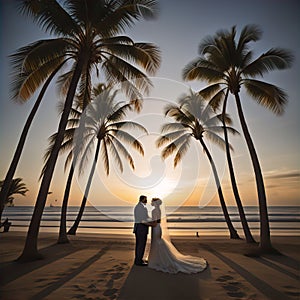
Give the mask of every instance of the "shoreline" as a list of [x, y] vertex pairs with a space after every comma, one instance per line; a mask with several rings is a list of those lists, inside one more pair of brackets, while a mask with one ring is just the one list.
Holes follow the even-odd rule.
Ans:
[[[194, 237], [198, 234], [203, 237], [213, 236], [220, 237], [225, 236], [229, 236], [228, 229], [224, 227], [208, 227], [204, 228], [188, 227], [169, 227], [169, 234], [173, 237], [179, 236], [186, 237]], [[127, 236], [132, 234], [133, 227], [131, 226], [126, 227], [118, 226], [97, 226], [93, 227], [80, 225], [77, 231], [78, 234], [93, 234], [98, 235]], [[281, 228], [271, 228], [271, 236], [276, 237], [284, 236], [287, 237], [300, 236], [300, 228], [290, 227], [283, 227]], [[39, 232], [42, 233], [49, 233], [58, 234], [59, 230], [59, 225], [53, 226], [41, 225]], [[12, 225], [9, 230], [11, 232], [21, 232], [26, 233], [28, 230], [28, 226], [18, 225]], [[259, 236], [259, 228], [253, 228], [252, 226], [251, 231], [254, 236]], [[243, 228], [237, 228], [239, 234], [243, 237]]]
[[[40, 232], [38, 242], [39, 249], [45, 259], [26, 263], [17, 263], [13, 261], [21, 254], [26, 236], [25, 232], [12, 231], [7, 233], [0, 233], [1, 298], [2, 300], [45, 299], [117, 299], [121, 300], [150, 299], [178, 300], [187, 299], [250, 299], [254, 300], [269, 299], [300, 299], [299, 282], [300, 256], [299, 252], [300, 236], [278, 236], [272, 237], [272, 243], [283, 255], [267, 255], [257, 258], [251, 258], [244, 255], [250, 249], [254, 249], [258, 245], [249, 245], [243, 240], [231, 240], [226, 236], [203, 236], [199, 238], [192, 236], [171, 236], [173, 243], [181, 253], [203, 257], [208, 261], [208, 268], [203, 272], [191, 275], [179, 273], [175, 275], [155, 271], [148, 268], [133, 266], [133, 260], [135, 240], [133, 234], [129, 236], [119, 235], [87, 233], [80, 233], [75, 236], [70, 236], [71, 244], [56, 245], [58, 234], [52, 233]], [[149, 251], [150, 236], [149, 234], [146, 252]]]
[[[198, 233], [201, 236], [208, 236], [212, 234], [216, 236], [228, 235], [228, 230], [221, 209], [217, 206], [210, 206], [202, 208], [195, 206], [178, 207], [168, 206], [168, 226], [170, 235], [175, 235], [194, 236]], [[133, 226], [133, 207], [131, 206], [101, 206], [97, 207], [91, 206], [87, 206], [79, 227], [77, 233], [87, 233], [92, 232], [100, 234], [116, 234], [131, 235]], [[298, 207], [290, 206], [278, 207], [280, 206], [270, 206], [269, 211], [271, 236], [279, 236], [283, 235], [288, 236], [300, 235], [300, 216]], [[29, 226], [33, 210], [33, 206], [16, 206], [14, 207], [6, 208], [3, 213], [3, 218], [7, 217], [12, 222], [11, 231], [27, 231]], [[53, 207], [45, 207], [41, 223], [40, 232], [59, 232], [61, 208], [58, 205]], [[250, 228], [253, 235], [259, 235], [260, 230], [259, 217], [259, 210], [257, 206], [245, 206], [245, 210]], [[243, 229], [238, 217], [238, 212], [235, 206], [228, 207], [234, 225], [239, 234], [243, 237]], [[71, 227], [80, 207], [75, 206], [71, 206], [68, 210], [67, 227]]]

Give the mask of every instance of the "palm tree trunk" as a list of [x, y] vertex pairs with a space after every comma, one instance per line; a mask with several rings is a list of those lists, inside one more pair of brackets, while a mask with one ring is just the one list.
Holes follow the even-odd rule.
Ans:
[[89, 176], [86, 187], [83, 199], [82, 200], [81, 206], [75, 221], [72, 227], [69, 229], [68, 234], [71, 235], [76, 235], [76, 232], [77, 230], [83, 214], [90, 189], [93, 177], [98, 159], [100, 147], [100, 143], [101, 141], [102, 140], [98, 139], [97, 144], [95, 155], [93, 163]]
[[274, 250], [271, 243], [269, 222], [267, 206], [266, 197], [263, 178], [261, 170], [260, 165], [254, 145], [247, 126], [243, 112], [238, 92], [235, 96], [237, 107], [239, 117], [241, 125], [251, 158], [256, 180], [257, 191], [259, 204], [260, 220], [260, 243], [259, 247], [262, 252], [274, 252]]
[[64, 195], [61, 212], [60, 226], [59, 235], [57, 243], [60, 244], [70, 243], [69, 242], [69, 240], [67, 236], [66, 225], [66, 221], [67, 209], [70, 191], [71, 190], [71, 186], [74, 173], [74, 165], [72, 164], [70, 168], [70, 169], [65, 190]]
[[256, 243], [256, 242], [251, 233], [246, 217], [240, 197], [235, 177], [233, 164], [232, 162], [227, 129], [225, 122], [226, 109], [229, 90], [227, 89], [223, 105], [222, 120], [224, 131], [224, 137], [225, 141], [226, 153], [228, 165], [231, 180], [232, 188], [233, 192], [238, 209], [244, 233], [247, 243]]
[[8, 195], [10, 187], [12, 181], [18, 164], [23, 150], [28, 133], [33, 120], [42, 100], [47, 89], [49, 85], [53, 78], [61, 67], [62, 65], [61, 63], [58, 68], [53, 71], [53, 72], [46, 81], [42, 88], [34, 105], [27, 119], [22, 132], [11, 163], [5, 178], [3, 184], [2, 188], [0, 192], [0, 220], [1, 222], [2, 215]]
[[68, 118], [72, 105], [76, 90], [80, 77], [82, 69], [83, 64], [82, 59], [79, 59], [76, 65], [65, 102], [63, 112], [59, 124], [57, 135], [53, 149], [51, 153], [45, 169], [36, 202], [34, 210], [29, 227], [24, 248], [22, 253], [18, 260], [19, 261], [29, 261], [41, 258], [37, 248], [37, 242], [40, 224], [48, 193], [59, 152], [64, 136], [64, 132], [67, 124]]
[[222, 208], [226, 223], [230, 233], [230, 238], [233, 239], [240, 239], [240, 238], [237, 232], [232, 223], [227, 209], [222, 190], [220, 182], [215, 164], [213, 159], [206, 145], [202, 139], [200, 139], [200, 142], [208, 158], [211, 165], [213, 171], [214, 177], [218, 192], [220, 203]]
[[[60, 228], [58, 240], [57, 242], [58, 244], [69, 243], [69, 240], [67, 236], [66, 223], [67, 209], [69, 197], [74, 171], [78, 156], [79, 150], [77, 145], [72, 151], [73, 151], [73, 156], [72, 163], [68, 177], [63, 200], [61, 213]], [[84, 127], [84, 125], [83, 118], [80, 118], [79, 125], [78, 130], [77, 128], [78, 134], [79, 135], [77, 138], [78, 141], [81, 141], [83, 137]], [[84, 102], [82, 111], [84, 111], [87, 105], [88, 104]]]

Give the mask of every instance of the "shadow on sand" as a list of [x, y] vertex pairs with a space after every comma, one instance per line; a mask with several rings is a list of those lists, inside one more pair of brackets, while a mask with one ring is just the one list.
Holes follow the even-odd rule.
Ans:
[[[289, 297], [285, 294], [284, 294], [280, 291], [274, 288], [270, 285], [251, 273], [240, 265], [224, 255], [210, 247], [211, 246], [206, 245], [205, 248], [211, 253], [217, 257], [230, 267], [236, 272], [243, 277], [253, 286], [269, 299], [276, 300], [289, 299]], [[266, 264], [266, 260], [265, 260], [261, 258], [252, 258], [262, 263]], [[272, 264], [272, 267], [274, 267], [274, 264]], [[281, 268], [279, 272], [282, 272]]]
[[50, 294], [59, 288], [82, 272], [82, 271], [86, 269], [95, 262], [104, 254], [105, 254], [109, 247], [105, 247], [102, 249], [93, 256], [88, 259], [85, 261], [77, 268], [70, 273], [65, 275], [65, 276], [60, 278], [52, 283], [35, 295], [30, 298], [31, 300], [35, 300], [42, 299]]
[[[14, 280], [24, 275], [42, 267], [62, 258], [81, 249], [76, 248], [69, 244], [65, 244], [57, 245], [59, 244], [54, 244], [47, 247], [40, 249], [39, 251], [44, 258], [42, 259], [31, 262], [20, 263], [20, 262], [13, 261], [2, 263], [0, 264], [1, 268], [1, 272], [2, 274], [0, 280], [0, 285], [5, 285]], [[51, 253], [51, 255], [48, 254]]]
[[199, 281], [209, 279], [211, 276], [210, 267], [208, 266], [203, 272], [195, 274], [185, 274], [181, 273], [175, 274], [169, 274], [153, 270], [147, 267], [133, 266], [130, 271], [117, 299], [120, 300], [138, 300], [142, 299], [145, 300], [162, 299], [166, 300], [181, 299], [199, 299], [201, 292], [199, 289]]

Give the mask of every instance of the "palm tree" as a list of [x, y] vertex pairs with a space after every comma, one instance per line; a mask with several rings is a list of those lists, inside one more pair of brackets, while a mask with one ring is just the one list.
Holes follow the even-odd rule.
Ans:
[[[143, 92], [147, 92], [151, 84], [147, 76], [140, 68], [144, 69], [148, 74], [154, 74], [160, 63], [160, 54], [157, 47], [148, 43], [134, 43], [129, 37], [117, 35], [138, 20], [142, 18], [152, 18], [156, 12], [156, 1], [142, 0], [128, 0], [107, 2], [102, 0], [88, 1], [65, 0], [64, 7], [57, 1], [28, 1], [22, 0], [21, 5], [22, 12], [30, 16], [42, 27], [51, 33], [59, 36], [59, 38], [44, 40], [35, 49], [34, 54], [26, 58], [25, 70], [36, 70], [48, 63], [51, 59], [64, 53], [63, 60], [69, 62], [70, 70], [64, 74], [62, 80], [66, 93], [64, 107], [58, 127], [56, 140], [44, 172], [23, 251], [19, 259], [23, 261], [36, 259], [40, 257], [37, 248], [37, 240], [41, 218], [52, 178], [60, 147], [64, 137], [64, 133], [76, 90], [81, 96], [85, 105], [90, 99], [91, 83], [93, 70], [98, 76], [101, 68], [101, 75], [105, 76], [108, 84], [116, 84], [122, 82], [121, 88], [125, 90], [130, 99], [135, 100], [140, 98]], [[31, 87], [34, 91], [40, 85], [40, 78], [37, 79]]]
[[[81, 152], [80, 148], [82, 148], [83, 144], [82, 142], [75, 146], [75, 141], [79, 137], [74, 134], [78, 133], [81, 115], [82, 113], [79, 103], [71, 111], [67, 127], [65, 131], [65, 135], [64, 140], [61, 146], [60, 153], [64, 153], [69, 150], [70, 150], [67, 156], [65, 166], [65, 170], [71, 161], [72, 163], [70, 169], [64, 194], [62, 205], [58, 243], [60, 244], [69, 242], [67, 235], [66, 226], [66, 222], [67, 208], [72, 179], [74, 174], [74, 160], [72, 161], [74, 152], [76, 151]], [[107, 100], [116, 96], [110, 94], [111, 89], [102, 84], [93, 89], [93, 104], [96, 100], [98, 102], [94, 105], [100, 105], [100, 101], [109, 101]], [[49, 157], [56, 138], [56, 134], [53, 134], [49, 139], [49, 143], [50, 145], [46, 152], [46, 153], [44, 158], [46, 162]], [[71, 227], [73, 228], [70, 234], [75, 234], [80, 221], [82, 216], [81, 212], [76, 219], [76, 227]], [[126, 122], [121, 126], [128, 126], [142, 128], [145, 132], [145, 129], [139, 126], [132, 122]], [[81, 210], [79, 210], [83, 212], [87, 198], [87, 191], [84, 195], [82, 202], [83, 204]], [[111, 122], [110, 116], [108, 116], [109, 120], [108, 121], [109, 127], [113, 128], [113, 124], [110, 124]], [[126, 105], [119, 108], [123, 110], [130, 108]], [[45, 170], [46, 163], [45, 165], [42, 172]], [[99, 118], [100, 116], [93, 116]], [[117, 131], [116, 136], [117, 138], [118, 133]], [[88, 187], [88, 190], [90, 187], [90, 183]], [[82, 141], [83, 137], [79, 140]], [[83, 121], [86, 118], [82, 118]], [[84, 122], [80, 123], [84, 125]], [[108, 146], [107, 149], [111, 149]], [[79, 153], [77, 153], [78, 158]], [[95, 97], [98, 95], [98, 98]]]
[[[46, 91], [53, 78], [61, 68], [64, 63], [61, 57], [56, 57], [48, 64], [42, 69], [49, 68], [50, 74], [48, 78], [45, 82], [29, 115], [27, 119], [23, 129], [12, 160], [8, 170], [5, 177], [2, 188], [0, 192], [0, 221], [1, 219], [2, 213], [7, 199], [9, 195], [10, 186], [22, 153], [29, 130], [31, 125], [40, 105]], [[15, 77], [15, 81], [13, 82], [12, 89], [14, 93], [13, 98], [25, 101], [32, 95], [33, 91], [30, 87], [33, 82], [33, 77], [40, 76], [36, 74], [42, 70], [33, 71], [24, 73], [23, 66], [19, 63], [24, 61], [27, 56], [31, 55], [32, 45], [30, 45], [27, 47], [21, 48], [19, 52], [13, 55], [11, 55], [12, 61], [15, 66], [16, 72]]]
[[[219, 92], [214, 95], [210, 101], [211, 106], [216, 110], [219, 106], [221, 100], [224, 99], [223, 101], [222, 118], [221, 118], [223, 126], [224, 131], [224, 135], [226, 154], [228, 166], [232, 187], [233, 192], [237, 206], [242, 225], [244, 233], [247, 243], [256, 243], [256, 242], [250, 230], [244, 210], [238, 189], [234, 171], [233, 163], [232, 161], [229, 141], [226, 123], [226, 106], [228, 98], [229, 91], [227, 88], [225, 94], [222, 88]], [[198, 93], [201, 95], [202, 90]]]
[[[73, 161], [71, 164], [64, 193], [61, 211], [60, 225], [58, 241], [57, 242], [58, 244], [69, 243], [68, 236], [67, 238], [66, 223], [67, 209], [69, 197], [71, 189], [72, 179], [73, 181], [74, 169], [75, 163], [73, 159], [73, 150], [72, 152], [73, 144], [73, 138], [76, 131], [79, 125], [80, 121], [80, 117], [82, 113], [80, 106], [75, 104], [75, 107], [71, 111], [69, 116], [68, 123], [66, 127], [63, 141], [60, 149], [60, 153], [64, 153], [70, 149], [69, 153], [67, 156], [64, 168], [66, 170], [69, 164]], [[56, 133], [49, 137], [49, 146], [44, 156], [46, 163], [43, 168], [41, 175], [41, 178], [46, 168], [47, 162], [54, 146], [57, 134]]]
[[254, 79], [254, 77], [261, 76], [270, 71], [278, 69], [285, 69], [291, 66], [293, 58], [292, 54], [287, 50], [276, 48], [272, 48], [255, 59], [253, 59], [253, 53], [249, 48], [249, 43], [257, 41], [261, 38], [262, 33], [259, 27], [255, 25], [246, 25], [241, 32], [238, 41], [236, 41], [236, 29], [234, 26], [230, 32], [226, 31], [217, 32], [216, 37], [209, 37], [203, 40], [199, 47], [199, 57], [184, 67], [183, 76], [185, 80], [193, 80], [195, 79], [207, 81], [210, 85], [202, 91], [202, 95], [209, 96], [223, 88], [227, 88], [234, 97], [242, 129], [250, 155], [255, 175], [259, 205], [260, 219], [260, 240], [259, 251], [263, 253], [274, 252], [271, 242], [266, 196], [262, 172], [254, 144], [248, 129], [241, 103], [240, 94], [241, 87], [245, 87], [246, 91], [260, 104], [279, 115], [283, 113], [285, 105], [287, 101], [287, 95], [281, 89], [276, 86], [266, 82]]
[[[73, 149], [72, 151], [74, 134], [78, 127], [83, 125], [80, 123], [80, 119], [82, 112], [82, 103], [80, 103], [80, 97], [77, 97], [77, 103], [74, 109], [71, 110], [70, 117], [68, 121], [69, 125], [65, 132], [66, 139], [61, 146], [61, 151], [63, 152], [68, 149], [71, 149], [67, 157], [65, 165], [65, 169], [67, 168], [68, 164], [72, 161], [69, 172], [63, 198], [61, 214], [59, 235], [57, 243], [60, 244], [69, 243], [69, 240], [67, 236], [66, 223], [67, 209], [72, 182], [74, 173], [74, 169], [77, 161], [77, 155], [73, 156]], [[104, 89], [109, 88], [104, 84], [99, 84], [93, 88], [93, 97], [95, 97], [101, 93]], [[54, 145], [56, 137], [55, 133], [50, 139], [50, 144]], [[51, 146], [47, 153], [45, 159], [46, 160], [49, 156], [51, 152]], [[80, 140], [83, 137], [79, 137]], [[76, 150], [75, 153], [79, 153]]]
[[[96, 148], [92, 165], [83, 197], [81, 206], [75, 222], [68, 232], [68, 234], [75, 235], [83, 214], [90, 189], [101, 146], [102, 157], [103, 157], [106, 174], [109, 175], [109, 151], [116, 162], [122, 173], [123, 170], [123, 165], [120, 154], [129, 162], [130, 166], [134, 169], [134, 161], [131, 155], [123, 144], [124, 142], [133, 147], [143, 156], [144, 152], [142, 146], [138, 140], [128, 133], [126, 129], [138, 129], [147, 133], [147, 130], [139, 124], [131, 121], [122, 121], [125, 116], [127, 111], [131, 108], [132, 104], [127, 104], [115, 103], [116, 90], [112, 95], [110, 89], [103, 91], [87, 108], [82, 117], [85, 126], [83, 135], [86, 139], [85, 144], [87, 145], [84, 150], [75, 146], [79, 151], [83, 153], [79, 166], [80, 171], [82, 170], [86, 160], [86, 154], [91, 151], [94, 142], [96, 139]], [[76, 141], [82, 145], [83, 145], [82, 139]]]
[[[13, 201], [14, 199], [13, 195], [18, 194], [25, 196], [27, 191], [28, 191], [24, 182], [21, 182], [24, 180], [21, 178], [14, 178], [11, 183], [10, 186], [9, 192], [5, 202], [5, 206], [8, 205], [12, 206], [14, 205]], [[4, 184], [4, 180], [2, 181], [0, 181], [0, 187], [2, 191], [2, 189]]]
[[[220, 120], [220, 115], [213, 114], [211, 108], [200, 95], [195, 94], [191, 92], [190, 95], [185, 96], [180, 100], [181, 104], [180, 107], [174, 105], [166, 106], [165, 115], [173, 118], [175, 122], [165, 124], [162, 128], [162, 133], [166, 133], [158, 139], [157, 144], [158, 147], [170, 143], [162, 150], [162, 157], [165, 159], [176, 151], [176, 154], [174, 158], [174, 167], [176, 167], [179, 162], [187, 151], [192, 139], [193, 138], [199, 141], [210, 163], [214, 176], [220, 202], [228, 229], [230, 233], [230, 238], [235, 239], [239, 239], [239, 236], [232, 223], [226, 206], [216, 166], [212, 156], [204, 140], [204, 137], [224, 148], [225, 141], [217, 134], [223, 130], [223, 126], [219, 126]], [[234, 134], [238, 133], [232, 128], [228, 126], [228, 130]], [[229, 122], [230, 120], [227, 116], [226, 120]]]

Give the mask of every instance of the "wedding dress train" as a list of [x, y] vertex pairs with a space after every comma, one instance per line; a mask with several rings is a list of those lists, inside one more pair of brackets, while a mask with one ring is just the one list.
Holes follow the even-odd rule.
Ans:
[[151, 236], [151, 245], [148, 260], [148, 267], [160, 271], [175, 274], [179, 272], [188, 273], [188, 274], [197, 273], [203, 271], [207, 267], [207, 263], [205, 259], [200, 257], [196, 257], [188, 255], [184, 255], [179, 252], [168, 238], [165, 238], [162, 234], [162, 229], [160, 221], [160, 218], [156, 218], [154, 215], [161, 212], [155, 208], [153, 211], [153, 219], [158, 220], [157, 226], [152, 227]]

